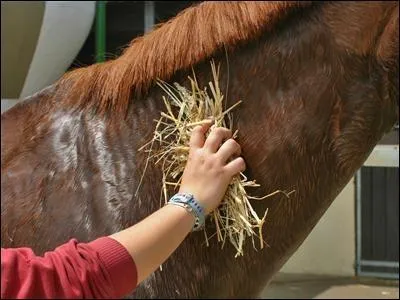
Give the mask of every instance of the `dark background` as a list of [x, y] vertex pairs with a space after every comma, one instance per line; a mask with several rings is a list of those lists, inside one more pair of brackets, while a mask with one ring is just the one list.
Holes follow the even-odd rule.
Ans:
[[[144, 1], [107, 1], [106, 6], [106, 60], [120, 56], [123, 49], [135, 38], [144, 34]], [[201, 1], [154, 1], [155, 5], [155, 24], [162, 23], [177, 15], [181, 11], [190, 6], [200, 2]], [[95, 55], [95, 28], [96, 22], [94, 21], [89, 35], [84, 45], [69, 69], [70, 70], [79, 67], [90, 65], [96, 62]]]

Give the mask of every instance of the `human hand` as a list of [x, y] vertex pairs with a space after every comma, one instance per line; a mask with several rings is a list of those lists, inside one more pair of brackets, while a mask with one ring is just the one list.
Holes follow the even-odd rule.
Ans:
[[188, 159], [183, 175], [179, 193], [191, 193], [204, 209], [206, 214], [208, 214], [218, 207], [223, 198], [229, 184], [234, 176], [240, 172], [245, 170], [245, 163], [243, 158], [239, 157], [241, 153], [241, 148], [239, 144], [231, 138], [232, 132], [228, 129], [219, 127], [210, 129], [212, 130], [206, 140], [205, 135], [211, 125], [212, 121], [200, 126], [195, 127], [192, 132], [190, 142], [190, 147]]

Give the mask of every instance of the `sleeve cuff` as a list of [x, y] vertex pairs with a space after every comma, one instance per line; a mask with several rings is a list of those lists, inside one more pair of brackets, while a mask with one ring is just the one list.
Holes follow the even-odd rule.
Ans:
[[111, 278], [111, 282], [115, 289], [115, 293], [119, 296], [125, 296], [131, 292], [137, 286], [137, 270], [136, 265], [133, 259], [126, 249], [117, 241], [109, 237], [101, 237], [87, 244], [94, 249], [98, 254], [105, 267], [108, 271]]

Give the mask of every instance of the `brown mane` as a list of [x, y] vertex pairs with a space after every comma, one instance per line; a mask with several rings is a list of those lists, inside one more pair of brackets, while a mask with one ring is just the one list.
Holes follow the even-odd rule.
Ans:
[[203, 60], [222, 48], [231, 49], [241, 42], [256, 38], [262, 33], [272, 27], [292, 10], [299, 7], [308, 6], [310, 2], [205, 2], [187, 9], [172, 19], [143, 37], [136, 38], [118, 59], [75, 70], [64, 75], [58, 84], [61, 97], [68, 100], [62, 104], [84, 107], [96, 108], [99, 113], [110, 111], [126, 111], [133, 92], [137, 95], [145, 93], [155, 79], [167, 80], [177, 71], [186, 69]]

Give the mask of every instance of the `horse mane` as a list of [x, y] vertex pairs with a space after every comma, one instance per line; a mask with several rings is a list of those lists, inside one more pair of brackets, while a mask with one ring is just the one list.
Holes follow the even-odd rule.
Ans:
[[310, 2], [204, 2], [189, 8], [181, 12], [175, 17], [163, 24], [156, 26], [154, 30], [143, 36], [134, 39], [119, 58], [68, 72], [58, 82], [59, 95], [64, 99], [63, 104], [94, 109], [99, 113], [104, 113], [108, 111], [126, 111], [133, 95], [143, 95], [150, 87], [156, 79], [167, 80], [175, 73], [188, 68], [200, 62], [219, 50], [226, 49], [231, 49], [246, 41], [259, 37], [262, 33], [271, 29], [294, 9], [310, 5]]

